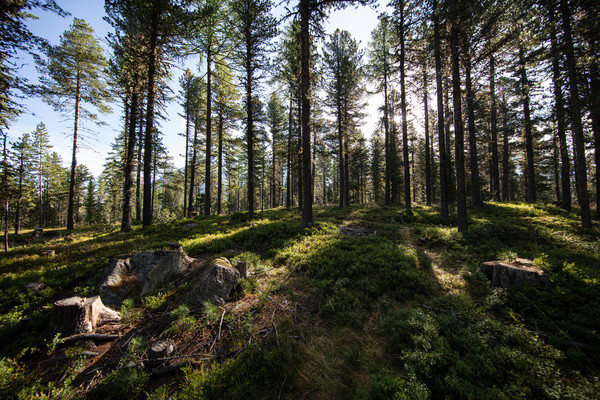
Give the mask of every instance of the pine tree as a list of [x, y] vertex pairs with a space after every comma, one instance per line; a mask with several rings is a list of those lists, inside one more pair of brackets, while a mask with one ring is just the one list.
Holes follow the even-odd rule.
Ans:
[[47, 60], [39, 60], [38, 64], [40, 71], [43, 75], [40, 79], [44, 88], [44, 99], [58, 111], [64, 112], [65, 108], [69, 109], [74, 112], [73, 141], [67, 224], [67, 229], [74, 229], [74, 212], [75, 186], [77, 167], [77, 154], [80, 131], [80, 119], [97, 121], [97, 116], [85, 107], [86, 103], [104, 113], [110, 110], [107, 106], [109, 95], [106, 82], [106, 73], [107, 61], [103, 54], [103, 50], [94, 35], [94, 31], [85, 21], [75, 18], [71, 28], [62, 35], [59, 45], [50, 47], [46, 52]]
[[235, 35], [239, 44], [234, 52], [235, 58], [243, 72], [241, 79], [245, 94], [244, 103], [246, 113], [245, 120], [245, 128], [246, 146], [248, 158], [248, 180], [247, 184], [248, 198], [248, 218], [252, 220], [254, 216], [255, 200], [255, 171], [254, 150], [256, 133], [255, 128], [256, 117], [255, 98], [259, 83], [263, 77], [262, 72], [266, 66], [266, 54], [271, 41], [276, 33], [276, 21], [270, 13], [273, 6], [271, 0], [234, 0], [231, 6], [234, 15]]

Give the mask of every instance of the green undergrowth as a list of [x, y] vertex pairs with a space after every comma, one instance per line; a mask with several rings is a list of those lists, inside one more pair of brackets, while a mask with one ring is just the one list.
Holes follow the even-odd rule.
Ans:
[[[180, 220], [123, 234], [111, 226], [82, 227], [68, 236], [64, 230], [37, 238], [11, 238], [17, 246], [0, 257], [0, 392], [5, 398], [66, 397], [65, 384], [70, 384], [71, 375], [61, 383], [39, 382], [26, 370], [27, 358], [46, 350], [52, 302], [69, 294], [92, 295], [105, 267], [116, 255], [162, 248], [169, 242], [180, 242], [188, 255], [208, 260], [221, 256], [248, 263], [252, 275], [230, 299], [234, 303], [253, 293], [259, 303], [239, 322], [233, 356], [186, 367], [182, 376], [155, 389], [144, 372], [122, 366], [107, 374], [91, 392], [77, 392], [81, 398], [117, 398], [125, 393], [132, 398], [264, 399], [279, 398], [419, 399], [434, 398], [506, 399], [521, 398], [574, 399], [597, 398], [600, 392], [600, 312], [600, 235], [598, 229], [581, 230], [577, 215], [551, 206], [490, 203], [469, 213], [469, 233], [458, 234], [455, 219], [442, 220], [436, 208], [415, 207], [410, 215], [399, 207], [352, 206], [345, 208], [315, 208], [315, 225], [300, 230], [298, 211], [281, 209], [258, 212], [254, 221], [247, 221], [245, 213]], [[206, 324], [218, 325], [222, 315], [219, 306], [205, 304], [201, 319], [180, 302], [198, 275], [166, 285], [138, 300], [128, 299], [121, 308], [125, 324], [138, 324], [149, 314], [170, 312], [163, 337], [189, 335]], [[492, 289], [478, 269], [483, 260], [529, 258], [543, 271], [550, 283], [544, 288]], [[295, 302], [294, 317], [278, 322], [276, 339], [247, 343], [248, 335], [257, 331], [252, 325], [253, 315], [269, 304], [287, 308], [273, 299], [278, 296]], [[46, 288], [36, 292], [23, 289], [24, 283], [43, 282]], [[39, 254], [44, 249], [55, 249], [56, 257], [46, 258]]]

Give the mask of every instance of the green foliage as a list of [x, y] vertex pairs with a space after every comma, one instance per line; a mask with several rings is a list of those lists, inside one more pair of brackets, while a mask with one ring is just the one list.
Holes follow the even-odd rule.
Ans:
[[125, 323], [132, 323], [138, 321], [142, 316], [142, 311], [134, 311], [134, 301], [132, 298], [128, 298], [123, 301], [120, 310], [122, 317], [122, 321]]
[[142, 298], [142, 303], [145, 308], [150, 311], [157, 311], [162, 310], [166, 307], [169, 296], [173, 293], [159, 291], [157, 294], [149, 296]]
[[219, 364], [215, 363], [208, 368], [203, 370], [189, 368], [185, 372], [185, 381], [176, 397], [180, 400], [193, 399], [226, 399], [230, 400], [243, 399], [261, 399], [276, 398], [286, 393], [293, 381], [294, 356], [291, 348], [286, 346], [277, 347], [266, 345], [252, 345], [247, 348], [236, 358], [231, 359]]
[[193, 315], [190, 315], [189, 309], [186, 304], [181, 304], [176, 308], [172, 311], [171, 316], [173, 322], [171, 326], [166, 330], [164, 334], [168, 336], [174, 335], [176, 334], [193, 330], [197, 322]]
[[109, 373], [100, 384], [89, 393], [88, 398], [92, 400], [116, 400], [126, 398], [136, 398], [142, 392], [145, 385], [149, 378], [147, 374], [134, 368], [119, 368]]

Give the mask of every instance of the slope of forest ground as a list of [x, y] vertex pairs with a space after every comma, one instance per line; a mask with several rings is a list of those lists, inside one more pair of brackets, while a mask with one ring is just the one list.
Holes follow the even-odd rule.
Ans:
[[[469, 234], [458, 234], [452, 220], [441, 220], [435, 208], [417, 207], [411, 216], [398, 207], [316, 208], [314, 227], [300, 230], [298, 211], [279, 209], [257, 213], [255, 221], [247, 222], [245, 213], [180, 220], [123, 234], [114, 226], [81, 227], [67, 235], [65, 230], [47, 230], [40, 239], [27, 232], [12, 240], [14, 248], [0, 257], [0, 398], [102, 398], [205, 399], [324, 398], [385, 399], [466, 398], [482, 399], [547, 398], [591, 399], [600, 397], [600, 234], [597, 228], [583, 232], [576, 213], [568, 213], [553, 206], [491, 203], [471, 212]], [[123, 323], [100, 327], [102, 333], [118, 333], [120, 338], [106, 342], [64, 343], [49, 330], [53, 301], [74, 293], [91, 296], [111, 258], [119, 254], [163, 248], [166, 242], [181, 242], [186, 253], [198, 260], [191, 269], [153, 293], [122, 305]], [[219, 256], [249, 263], [250, 275], [224, 306], [206, 305], [201, 309], [188, 309], [181, 301], [210, 261]], [[478, 269], [482, 261], [517, 257], [532, 258], [551, 281], [546, 288], [525, 287], [520, 290], [492, 289]], [[148, 360], [147, 347], [156, 338], [172, 340], [176, 348], [175, 356], [159, 362]], [[41, 281], [46, 287], [38, 292], [23, 289], [24, 284]], [[44, 249], [55, 249], [56, 257], [45, 258], [39, 255]]]

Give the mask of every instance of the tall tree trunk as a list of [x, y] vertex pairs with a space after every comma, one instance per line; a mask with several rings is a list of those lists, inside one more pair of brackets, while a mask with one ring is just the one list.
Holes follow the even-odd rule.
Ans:
[[271, 208], [277, 207], [277, 193], [276, 186], [277, 188], [276, 179], [276, 164], [277, 160], [276, 149], [276, 143], [275, 130], [272, 130], [272, 164], [271, 168], [272, 170], [271, 189], [271, 193], [270, 197], [271, 203]]
[[556, 31], [555, 10], [550, 8], [549, 12], [550, 20], [552, 63], [554, 96], [555, 102], [555, 111], [561, 163], [561, 197], [559, 201], [561, 208], [571, 211], [571, 192], [570, 169], [570, 164], [566, 134], [566, 125], [564, 112], [565, 104], [562, 88], [562, 79], [559, 59], [560, 55]]
[[286, 185], [286, 208], [290, 209], [291, 205], [291, 195], [292, 191], [291, 184], [292, 167], [291, 158], [291, 151], [293, 120], [293, 99], [291, 85], [290, 88], [290, 101], [288, 119], [288, 126], [287, 149], [287, 162]]
[[[471, 207], [478, 208], [483, 205], [481, 198], [481, 192], [479, 174], [478, 157], [475, 118], [474, 94], [471, 75], [472, 69], [471, 56], [470, 51], [467, 46], [463, 59], [465, 64], [466, 82], [466, 91], [467, 113], [469, 137], [470, 164], [471, 182]], [[497, 162], [497, 152], [496, 154], [496, 164]]]
[[137, 152], [136, 179], [136, 216], [135, 218], [136, 222], [140, 222], [142, 219], [142, 191], [141, 187], [142, 183], [142, 175], [141, 175], [143, 166], [142, 163], [142, 153], [144, 136], [143, 127], [144, 123], [143, 114], [143, 99], [141, 99], [140, 104], [139, 110], [139, 114], [140, 119], [138, 122], [139, 127], [138, 129]]
[[504, 121], [503, 132], [503, 155], [502, 164], [503, 168], [502, 185], [502, 201], [506, 202], [509, 201], [509, 129], [507, 119], [506, 101], [503, 95], [503, 102], [502, 100], [503, 108]]
[[405, 38], [404, 9], [405, 5], [403, 1], [400, 10], [400, 33], [399, 37], [400, 41], [400, 75], [401, 97], [402, 132], [403, 144], [404, 179], [404, 205], [407, 213], [412, 214], [410, 176], [410, 168], [408, 142], [408, 131], [406, 105], [405, 69]]
[[309, 28], [311, 13], [309, 0], [300, 0], [299, 8], [300, 14], [301, 40], [301, 93], [302, 115], [302, 151], [303, 161], [302, 165], [304, 190], [303, 195], [304, 197], [301, 224], [302, 228], [312, 226], [313, 222], [312, 203], [312, 194], [310, 187], [312, 180], [311, 174], [310, 117], [311, 108], [309, 95], [310, 87], [310, 60], [311, 52]]
[[526, 156], [526, 170], [527, 186], [526, 199], [528, 203], [536, 203], [536, 189], [535, 180], [533, 138], [532, 131], [532, 124], [530, 114], [530, 104], [529, 83], [526, 72], [526, 64], [523, 47], [520, 43], [519, 48], [520, 80], [523, 102], [524, 115], [525, 121]]
[[344, 104], [344, 116], [343, 118], [345, 122], [344, 125], [344, 137], [343, 144], [344, 148], [343, 153], [343, 166], [344, 172], [343, 176], [344, 180], [343, 201], [343, 206], [349, 206], [349, 168], [349, 118], [347, 110], [347, 104]]
[[8, 222], [9, 220], [9, 192], [8, 188], [9, 176], [8, 160], [7, 143], [7, 136], [4, 132], [0, 132], [3, 137], [3, 171], [4, 175], [3, 179], [5, 187], [3, 189], [4, 205], [3, 216], [2, 220], [4, 227], [4, 248], [5, 252], [9, 252], [9, 234], [8, 236], [9, 226]]
[[207, 70], [206, 74], [207, 80], [207, 94], [206, 117], [206, 145], [205, 168], [205, 192], [204, 215], [210, 215], [211, 211], [211, 164], [212, 142], [212, 99], [212, 79], [211, 62], [212, 55], [209, 49], [206, 56], [207, 58]]
[[[248, 219], [254, 219], [255, 188], [254, 155], [254, 123], [252, 89], [252, 81], [253, 79], [249, 56], [251, 47], [251, 43], [247, 42], [246, 45], [246, 86], [246, 101], [247, 105], [246, 132], [247, 147], [248, 167], [248, 181], [247, 185], [248, 195]], [[246, 36], [249, 41], [249, 35]]]
[[187, 190], [189, 163], [189, 137], [190, 123], [191, 107], [189, 97], [186, 103], [186, 111], [185, 109], [186, 117], [186, 123], [185, 132], [186, 130], [185, 139], [185, 153], [184, 176], [184, 188], [183, 211], [183, 216], [186, 217], [187, 215], [187, 194], [188, 196]]
[[299, 126], [297, 145], [298, 169], [297, 173], [298, 187], [298, 207], [300, 211], [303, 209], [303, 166], [302, 143], [303, 139], [302, 128], [302, 100], [300, 95], [298, 101], [298, 128]]
[[438, 0], [433, 0], [434, 43], [434, 50], [436, 77], [437, 99], [438, 129], [438, 133], [440, 165], [440, 216], [443, 218], [449, 218], [448, 204], [447, 160], [444, 127], [444, 110], [443, 95], [442, 74], [440, 44], [440, 33], [438, 9]]
[[15, 214], [15, 235], [20, 235], [21, 215], [20, 217], [21, 211], [21, 203], [23, 195], [23, 180], [25, 165], [24, 166], [25, 158], [25, 149], [22, 147], [19, 159], [19, 180], [17, 198]]
[[455, 143], [456, 176], [457, 188], [457, 223], [458, 231], [463, 233], [468, 231], [468, 226], [466, 204], [466, 192], [464, 162], [464, 131], [462, 118], [461, 95], [460, 69], [459, 50], [459, 38], [458, 17], [454, 16], [452, 23], [450, 41], [452, 57], [452, 75], [453, 97], [454, 119]]
[[493, 197], [495, 201], [501, 201], [500, 192], [499, 163], [498, 144], [497, 113], [497, 105], [495, 89], [495, 59], [494, 54], [491, 54], [489, 59], [490, 67], [490, 87], [491, 113], [490, 117], [491, 131], [491, 142], [492, 164], [491, 179], [493, 183]]
[[577, 73], [572, 34], [570, 16], [571, 12], [568, 0], [561, 0], [560, 5], [564, 35], [564, 48], [567, 58], [567, 64], [570, 92], [569, 110], [571, 115], [571, 120], [573, 131], [573, 144], [575, 155], [575, 172], [577, 195], [580, 208], [580, 214], [583, 228], [591, 228], [592, 226], [587, 187], [587, 169], [585, 153], [585, 143], [583, 133], [580, 98], [577, 77]]
[[127, 128], [126, 147], [125, 153], [123, 199], [123, 212], [121, 228], [121, 232], [127, 232], [132, 230], [132, 211], [133, 181], [134, 157], [135, 147], [137, 136], [136, 127], [138, 103], [137, 75], [133, 79], [133, 87], [131, 95], [131, 101], [129, 107], [129, 120]]
[[218, 137], [218, 152], [217, 189], [217, 214], [221, 216], [222, 210], [222, 179], [223, 149], [223, 139], [224, 123], [224, 119], [223, 110], [219, 108]]
[[[590, 111], [592, 122], [592, 127], [594, 139], [595, 173], [596, 210], [595, 218], [600, 220], [600, 66], [596, 60], [592, 60], [590, 63], [590, 82], [591, 94]], [[598, 54], [599, 50], [595, 41], [590, 42], [590, 47], [592, 50], [592, 54]]]
[[148, 77], [147, 100], [146, 124], [145, 128], [143, 165], [144, 173], [144, 189], [142, 217], [143, 228], [152, 225], [153, 213], [152, 205], [153, 201], [152, 195], [153, 191], [152, 178], [152, 162], [154, 127], [154, 109], [156, 97], [156, 89], [155, 85], [156, 73], [157, 44], [158, 28], [157, 15], [153, 15], [152, 19], [152, 29], [150, 35], [150, 41], [148, 57]]
[[561, 204], [560, 174], [559, 171], [559, 165], [560, 163], [559, 158], [559, 154], [556, 135], [554, 135], [552, 140], [553, 150], [553, 160], [555, 188], [556, 198], [557, 204]]
[[76, 80], [75, 110], [74, 129], [73, 141], [72, 162], [70, 175], [67, 223], [67, 230], [71, 230], [74, 229], [74, 211], [75, 187], [77, 172], [76, 170], [77, 166], [77, 159], [78, 139], [81, 93], [81, 73], [78, 69]]
[[[385, 188], [384, 199], [385, 205], [390, 205], [390, 191], [391, 169], [392, 162], [391, 158], [389, 130], [389, 113], [388, 90], [388, 79], [387, 68], [384, 68], [384, 133], [385, 167]], [[386, 30], [384, 28], [383, 33], [385, 34]], [[385, 44], [385, 37], [384, 42]], [[387, 63], [387, 57], [386, 60]]]
[[197, 116], [194, 123], [194, 135], [192, 145], [192, 159], [190, 167], [190, 180], [188, 200], [188, 206], [187, 210], [188, 214], [188, 218], [192, 217], [192, 213], [194, 200], [194, 190], [196, 175], [197, 152], [198, 142], [198, 135], [200, 128], [199, 129], [200, 122]]
[[431, 207], [432, 201], [431, 169], [430, 139], [429, 128], [428, 98], [428, 78], [426, 69], [424, 67], [423, 72], [423, 93], [424, 115], [425, 121], [424, 125], [425, 131], [425, 179], [426, 205]]

